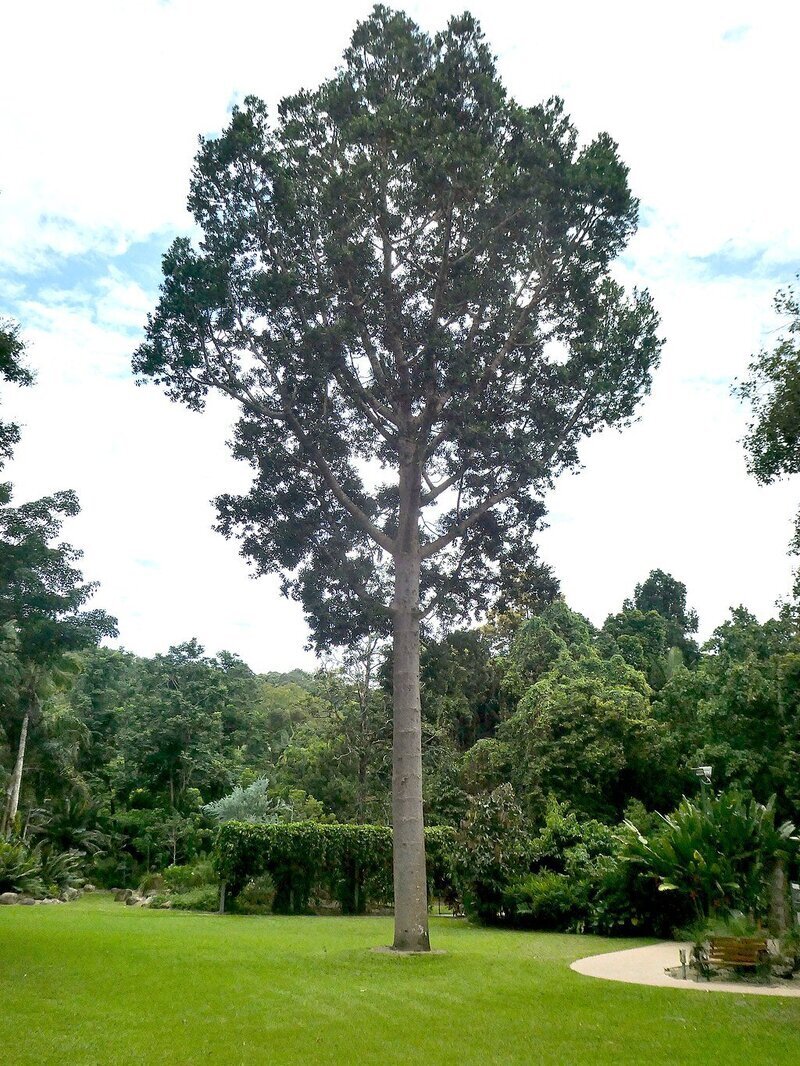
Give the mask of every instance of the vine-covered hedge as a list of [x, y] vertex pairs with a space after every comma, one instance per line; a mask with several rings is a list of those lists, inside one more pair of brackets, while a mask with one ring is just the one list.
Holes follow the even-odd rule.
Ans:
[[[364, 913], [369, 905], [390, 904], [392, 899], [392, 829], [382, 826], [304, 822], [284, 824], [255, 824], [228, 822], [220, 828], [212, 856], [215, 869], [229, 896], [236, 896], [249, 881], [268, 872], [275, 883], [274, 912], [279, 913], [307, 913], [313, 898], [326, 894], [339, 902], [344, 913]], [[451, 853], [455, 838], [455, 831], [448, 827], [432, 827], [425, 830], [429, 886], [432, 894], [447, 896], [452, 894]]]

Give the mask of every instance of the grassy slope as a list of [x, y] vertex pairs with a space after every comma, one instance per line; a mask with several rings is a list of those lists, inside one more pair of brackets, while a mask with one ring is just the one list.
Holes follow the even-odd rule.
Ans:
[[290, 1064], [367, 1063], [472, 1064], [668, 1064], [696, 1062], [774, 1066], [800, 1062], [800, 1001], [637, 987], [585, 978], [567, 969], [572, 959], [632, 942], [478, 929], [445, 918], [432, 921], [435, 946], [448, 950], [444, 957], [400, 958], [370, 953], [368, 947], [390, 940], [391, 920], [374, 918], [257, 918], [143, 911], [91, 897], [66, 907], [0, 908], [0, 1059], [20, 1066], [62, 1063], [85, 1064]]

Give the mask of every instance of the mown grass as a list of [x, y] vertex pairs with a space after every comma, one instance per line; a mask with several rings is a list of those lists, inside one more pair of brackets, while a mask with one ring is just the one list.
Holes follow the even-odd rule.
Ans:
[[390, 941], [391, 920], [380, 918], [302, 918], [218, 916], [127, 908], [102, 896], [59, 907], [0, 907], [0, 1060], [22, 1066], [52, 1064], [253, 1064], [527, 1064], [737, 1064], [800, 1063], [800, 1001], [631, 986], [585, 978], [569, 970], [569, 962], [582, 955], [631, 946], [634, 942], [480, 929], [449, 919], [433, 919], [431, 936], [446, 955], [404, 958], [371, 953], [369, 947]]

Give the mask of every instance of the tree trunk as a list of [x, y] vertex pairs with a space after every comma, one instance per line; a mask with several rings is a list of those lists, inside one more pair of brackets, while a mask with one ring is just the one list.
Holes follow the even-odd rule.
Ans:
[[21, 728], [15, 765], [7, 789], [7, 795], [2, 827], [2, 836], [10, 835], [18, 810], [19, 800], [30, 716], [30, 712], [26, 709]]
[[400, 951], [426, 951], [430, 949], [428, 928], [427, 895], [422, 792], [421, 715], [419, 673], [420, 663], [419, 584], [420, 561], [418, 548], [412, 553], [395, 556], [393, 700], [393, 776], [392, 799], [395, 924], [394, 949]]
[[776, 935], [781, 936], [786, 933], [788, 926], [788, 889], [784, 863], [782, 859], [775, 858], [770, 874], [770, 929]]

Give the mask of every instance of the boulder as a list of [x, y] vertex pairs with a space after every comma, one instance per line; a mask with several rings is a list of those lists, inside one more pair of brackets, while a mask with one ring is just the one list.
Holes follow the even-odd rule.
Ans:
[[20, 896], [17, 901], [18, 905], [23, 905], [32, 906], [36, 904], [36, 900], [32, 897]]
[[61, 891], [60, 898], [65, 902], [71, 902], [80, 897], [80, 893], [76, 888], [68, 887]]
[[131, 892], [125, 900], [126, 906], [134, 906], [141, 905], [143, 901], [141, 897], [135, 895]]
[[120, 902], [127, 902], [133, 895], [132, 889], [116, 889], [114, 892], [114, 900]]
[[83, 886], [83, 891], [89, 893], [87, 892], [92, 892], [96, 891], [96, 886], [90, 883], [85, 883]]
[[42, 905], [49, 905], [56, 904], [60, 902], [57, 898], [45, 898], [38, 902]]
[[17, 903], [19, 899], [19, 894], [11, 891], [0, 894], [0, 905], [11, 905]]

